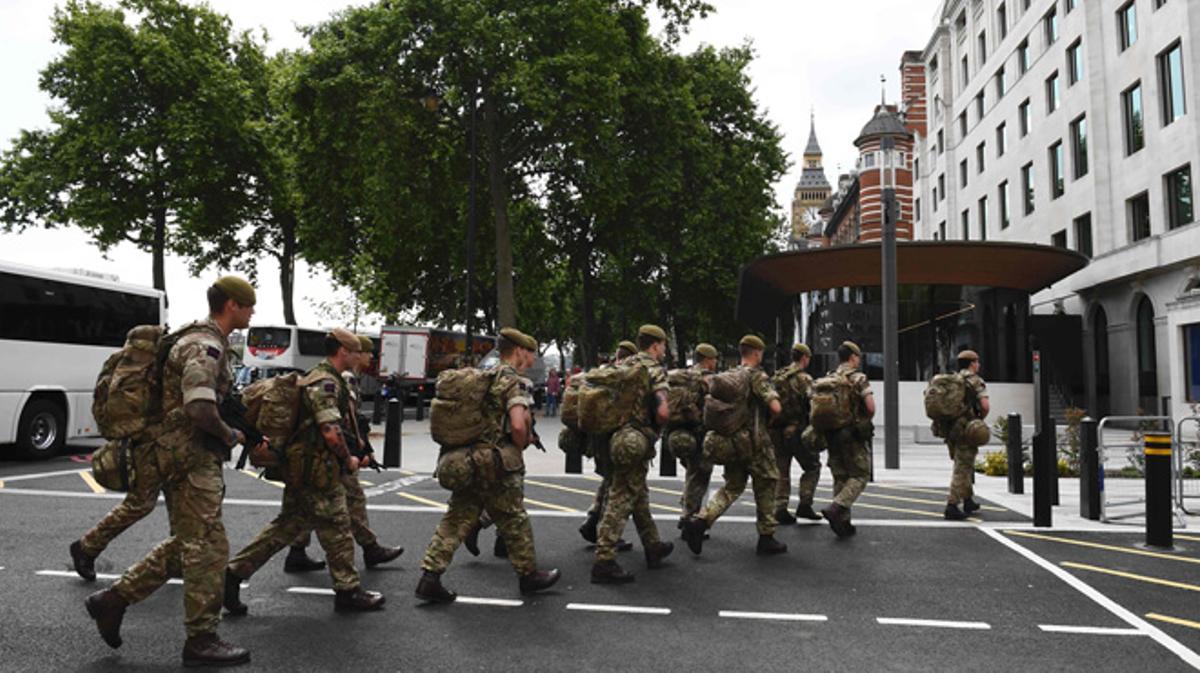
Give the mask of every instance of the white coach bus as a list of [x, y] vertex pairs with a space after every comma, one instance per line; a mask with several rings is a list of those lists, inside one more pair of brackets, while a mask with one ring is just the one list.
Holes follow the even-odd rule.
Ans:
[[66, 440], [98, 434], [91, 411], [94, 382], [106, 358], [123, 344], [128, 330], [137, 325], [166, 323], [163, 293], [155, 289], [70, 273], [45, 270], [0, 261], [0, 454], [13, 450], [25, 458], [46, 458], [61, 452]]
[[307, 371], [321, 362], [324, 357], [324, 342], [327, 331], [285, 325], [277, 326], [256, 326], [249, 327], [243, 358], [243, 365], [252, 370], [260, 370], [254, 378], [292, 371]]

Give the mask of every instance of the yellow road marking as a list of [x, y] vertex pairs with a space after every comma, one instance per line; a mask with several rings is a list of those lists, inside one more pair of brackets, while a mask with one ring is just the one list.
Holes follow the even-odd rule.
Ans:
[[526, 478], [525, 483], [566, 492], [594, 497], [594, 492], [556, 484], [527, 479]]
[[4, 482], [2, 481], [0, 481], [0, 489], [4, 488]]
[[944, 495], [945, 491], [926, 488], [900, 486], [876, 483], [872, 483], [869, 487], [876, 488], [882, 488], [886, 489], [906, 491], [937, 495]]
[[525, 497], [524, 502], [549, 509], [571, 513], [581, 513], [579, 510], [551, 503], [549, 503]]
[[1060, 564], [1065, 567], [1085, 570], [1148, 583], [1191, 591], [1200, 592], [1200, 585], [1196, 585], [1129, 573], [1090, 565], [1071, 562], [1063, 562]]
[[374, 482], [369, 481], [359, 479], [360, 484], [367, 486], [375, 486]]
[[396, 491], [395, 494], [401, 497], [424, 504], [433, 506], [445, 510], [447, 505], [432, 500], [401, 491]]
[[1079, 546], [1106, 550], [1148, 557], [1172, 560], [1196, 564], [1200, 564], [1200, 559], [1190, 558], [1181, 556], [1138, 549], [1128, 548], [1091, 542], [1056, 537], [1045, 535], [1014, 530], [1005, 530], [1006, 534], [1042, 540], [1057, 542]]
[[94, 493], [105, 493], [106, 489], [97, 483], [92, 475], [89, 471], [80, 471], [78, 474]]
[[651, 486], [647, 489], [652, 492], [656, 492], [670, 495], [681, 496], [684, 494], [680, 491], [678, 491], [657, 487], [653, 487]]
[[1196, 629], [1200, 629], [1200, 622], [1174, 617], [1163, 615], [1156, 613], [1147, 613], [1145, 616], [1146, 618], [1164, 622]]
[[676, 513], [682, 514], [682, 509], [675, 507], [668, 506], [655, 503], [648, 503], [651, 508], [659, 509]]
[[[869, 492], [870, 486], [867, 491], [863, 493], [861, 497], [871, 497], [896, 501], [920, 504], [926, 504], [939, 505], [944, 507], [946, 503], [944, 500], [932, 500], [889, 495]], [[989, 511], [1004, 513], [1008, 511], [1004, 509], [985, 505], [981, 509]], [[832, 489], [825, 487], [818, 487], [817, 490], [832, 493]]]
[[596, 482], [602, 481], [602, 478], [598, 476], [594, 475], [584, 475], [583, 474], [584, 478], [594, 481], [598, 481]]
[[[863, 508], [887, 511], [900, 513], [915, 514], [933, 518], [943, 518], [943, 514], [924, 510], [877, 505], [856, 501], [851, 508]], [[970, 517], [965, 521], [976, 523], [983, 523], [983, 521], [975, 517]], [[739, 501], [744, 505], [754, 507], [755, 503], [743, 500]]]
[[257, 480], [270, 484], [279, 488], [284, 488], [285, 484], [279, 481], [269, 480], [261, 476], [249, 468], [242, 468], [241, 472]]
[[[1175, 533], [1173, 537], [1189, 541], [1195, 541], [1200, 542], [1200, 537], [1184, 535], [1182, 535]], [[2, 486], [3, 482], [0, 482], [0, 488], [4, 487]]]

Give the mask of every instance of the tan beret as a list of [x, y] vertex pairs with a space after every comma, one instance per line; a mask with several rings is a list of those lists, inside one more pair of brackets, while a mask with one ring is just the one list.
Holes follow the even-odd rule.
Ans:
[[840, 345], [846, 348], [856, 355], [862, 357], [862, 352], [858, 345], [850, 341], [845, 341]]
[[765, 345], [762, 339], [757, 336], [752, 334], [749, 334], [742, 337], [738, 344], [741, 346], [746, 346], [760, 350], [765, 350]]
[[342, 328], [335, 328], [331, 331], [331, 335], [345, 348], [349, 351], [356, 353], [361, 351], [361, 344], [357, 336], [349, 331]]
[[957, 359], [960, 360], [979, 361], [979, 356], [975, 351], [971, 350], [963, 350], [958, 354]]
[[719, 354], [715, 347], [707, 343], [701, 343], [695, 348], [696, 355], [702, 358], [715, 358], [719, 357]]
[[535, 352], [537, 351], [537, 343], [535, 339], [514, 328], [508, 327], [500, 329], [500, 336], [520, 347]]
[[360, 343], [360, 351], [363, 352], [370, 353], [374, 351], [374, 342], [368, 337], [364, 335], [358, 335], [358, 339]]
[[227, 275], [218, 279], [213, 285], [223, 291], [227, 296], [243, 306], [254, 306], [256, 303], [256, 292], [252, 285], [244, 279], [233, 275]]
[[633, 342], [626, 340], [622, 340], [617, 346], [617, 350], [626, 350], [630, 354], [636, 354], [638, 350], [637, 346]]
[[794, 353], [807, 356], [811, 356], [811, 351], [809, 347], [805, 344], [801, 343], [796, 343], [792, 348]]
[[638, 336], [648, 336], [660, 341], [666, 341], [667, 337], [666, 332], [656, 325], [651, 324], [641, 325], [638, 331]]

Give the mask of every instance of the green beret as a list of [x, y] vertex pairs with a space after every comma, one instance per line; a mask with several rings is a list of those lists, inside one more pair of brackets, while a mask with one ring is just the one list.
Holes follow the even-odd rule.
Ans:
[[535, 339], [514, 328], [508, 327], [500, 329], [500, 336], [507, 340], [524, 349], [537, 352], [537, 343]]
[[353, 353], [361, 352], [361, 344], [357, 336], [349, 331], [342, 328], [335, 328], [331, 331], [331, 335], [347, 350]]
[[856, 355], [862, 357], [862, 352], [858, 345], [850, 341], [845, 341], [840, 345], [846, 348]]
[[753, 334], [749, 334], [742, 337], [738, 344], [741, 346], [747, 346], [759, 350], [765, 350], [765, 345], [761, 338]]
[[695, 352], [698, 357], [704, 359], [719, 357], [719, 354], [715, 347], [707, 343], [701, 343], [696, 347]]
[[658, 326], [651, 324], [641, 325], [638, 331], [638, 336], [648, 336], [660, 341], [667, 341], [667, 334]]
[[364, 335], [360, 335], [357, 337], [360, 343], [360, 348], [361, 352], [365, 352], [370, 353], [374, 351], [374, 342], [368, 337]]
[[213, 285], [223, 291], [227, 296], [243, 306], [254, 306], [256, 303], [256, 295], [255, 290], [251, 284], [242, 278], [231, 275], [227, 275], [218, 279]]
[[633, 342], [626, 340], [622, 340], [617, 346], [617, 350], [625, 350], [629, 352], [629, 354], [637, 354], [638, 350], [637, 346]]
[[811, 351], [809, 347], [805, 344], [801, 343], [796, 343], [792, 349], [794, 353], [807, 356], [811, 356]]

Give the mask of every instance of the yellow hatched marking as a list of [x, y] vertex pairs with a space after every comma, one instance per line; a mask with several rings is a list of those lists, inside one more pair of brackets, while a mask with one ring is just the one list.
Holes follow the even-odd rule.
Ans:
[[581, 513], [579, 510], [555, 504], [532, 499], [525, 496], [524, 500], [526, 503], [553, 510], [571, 513]]
[[1200, 622], [1174, 617], [1163, 615], [1156, 613], [1147, 613], [1145, 616], [1146, 618], [1200, 630]]
[[[853, 504], [852, 509], [861, 508], [920, 515], [933, 518], [943, 518], [943, 514], [923, 510], [877, 505], [857, 501]], [[965, 521], [976, 523], [983, 523], [983, 521], [975, 517], [970, 517]], [[741, 503], [747, 506], [754, 507], [755, 503], [742, 500]]]
[[525, 483], [537, 486], [561, 491], [571, 493], [585, 495], [590, 497], [594, 497], [594, 492], [556, 484], [527, 479], [526, 478]]
[[1008, 530], [1004, 533], [1017, 536], [1080, 546], [1154, 558], [1164, 559], [1196, 564], [1200, 564], [1200, 559], [1191, 558], [1182, 556], [1131, 548], [1127, 548], [1085, 541], [1076, 540], [1014, 530]]
[[105, 488], [96, 482], [90, 471], [80, 471], [78, 474], [94, 493], [103, 493], [107, 492]]
[[285, 483], [278, 481], [265, 479], [251, 469], [249, 468], [242, 468], [241, 472], [257, 480], [270, 484], [279, 488], [285, 488]]
[[1169, 456], [1173, 455], [1171, 449], [1164, 449], [1146, 448], [1144, 452], [1146, 456], [1147, 455], [1160, 456]]
[[1136, 574], [1089, 565], [1071, 562], [1061, 562], [1064, 567], [1072, 568], [1105, 574], [1152, 584], [1191, 591], [1200, 592], [1200, 586]]
[[[946, 504], [944, 500], [932, 500], [889, 495], [884, 494], [872, 493], [868, 490], [862, 494], [862, 497], [870, 497], [890, 500], [894, 501], [907, 502], [919, 504], [929, 504], [943, 506]], [[1003, 513], [1008, 511], [1004, 509], [985, 505], [981, 509], [988, 511]], [[817, 490], [832, 493], [832, 489], [825, 487], [818, 487]]]
[[648, 489], [649, 491], [654, 492], [678, 496], [682, 496], [683, 494], [681, 491], [677, 491], [663, 488], [650, 486]]
[[401, 491], [395, 491], [396, 495], [417, 502], [439, 508], [443, 510], [447, 509], [446, 505], [426, 498]]
[[651, 508], [659, 509], [676, 513], [682, 513], [682, 509], [665, 505], [661, 505], [656, 503], [648, 503]]

